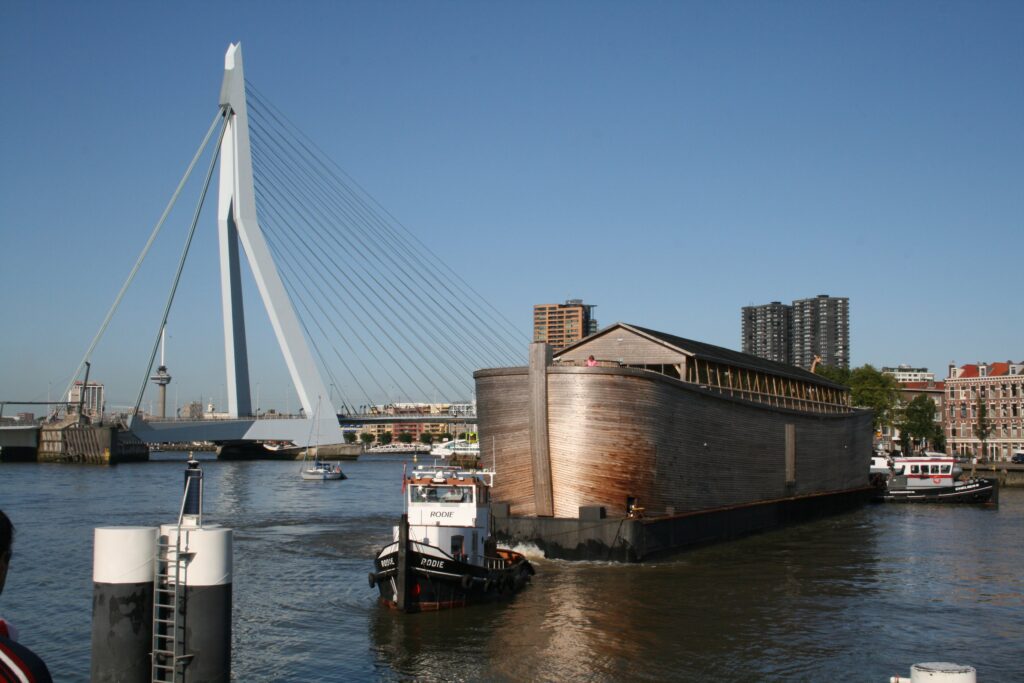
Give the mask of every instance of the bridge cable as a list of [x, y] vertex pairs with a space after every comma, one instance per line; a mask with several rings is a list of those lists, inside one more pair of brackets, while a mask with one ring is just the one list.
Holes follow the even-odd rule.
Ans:
[[75, 370], [69, 384], [64, 393], [65, 396], [69, 395], [75, 380], [104, 334], [113, 316], [125, 294], [145, 259], [163, 225], [177, 201], [196, 164], [202, 155], [215, 129], [222, 112], [218, 111], [208, 130], [159, 219], [153, 229], [146, 243], [106, 315], [84, 356]]
[[226, 104], [219, 110], [224, 119], [214, 152], [211, 156], [210, 164], [208, 169], [186, 241], [183, 248], [169, 294], [165, 305], [143, 381], [134, 408], [132, 415], [137, 416], [146, 389], [160, 342], [180, 279], [188, 253], [199, 219], [212, 176], [216, 167], [222, 142], [230, 120], [230, 108]]
[[[356, 303], [371, 321], [375, 323], [381, 334], [385, 336], [394, 347], [400, 352], [414, 365], [421, 375], [429, 379], [429, 377], [403, 349], [403, 347], [397, 343], [385, 327], [380, 324], [375, 316], [369, 311], [356, 299]], [[294, 228], [285, 223], [284, 225], [291, 228], [292, 235], [297, 239], [300, 246], [304, 247], [309, 254], [319, 262], [321, 266], [326, 267], [327, 266], [316, 251], [310, 248], [303, 236], [296, 232]], [[412, 377], [408, 378], [415, 384], [417, 389], [425, 395], [427, 394], [419, 384]], [[384, 351], [388, 354], [392, 361], [401, 367], [401, 363], [385, 348]], [[338, 264], [334, 262], [335, 269], [330, 272], [337, 272]], [[438, 387], [434, 385], [435, 390], [440, 391]], [[409, 340], [402, 335], [404, 339]]]
[[[413, 286], [405, 274], [404, 269], [399, 269], [394, 279], [402, 284], [410, 297], [418, 299], [420, 304], [429, 307], [432, 303], [435, 310], [442, 310], [445, 306], [431, 295], [430, 289], [418, 288]], [[487, 339], [483, 344], [473, 336], [464, 334], [461, 339], [455, 339], [444, 333], [449, 327], [441, 325], [439, 337], [445, 338], [443, 343], [439, 343], [438, 337], [433, 338], [434, 343], [446, 349], [471, 342], [475, 349], [476, 353], [485, 358], [488, 354], [484, 349], [489, 343]], [[359, 246], [353, 245], [350, 241], [347, 246], [351, 249], [357, 251], [362, 255], [373, 252], [373, 246], [367, 243], [359, 235], [359, 231], [354, 231], [353, 236]], [[347, 223], [360, 220], [352, 215], [349, 210], [332, 202], [337, 208], [343, 223]], [[308, 174], [309, 181], [304, 183], [297, 183], [301, 188], [323, 183], [320, 179], [322, 174]], [[372, 288], [368, 291], [387, 291], [384, 286], [370, 270], [364, 269], [377, 285], [377, 289]], [[407, 306], [402, 303], [402, 299], [395, 297], [394, 301], [405, 309], [406, 313], [410, 313]], [[337, 242], [338, 238], [338, 232], [325, 231]], [[254, 117], [254, 129], [259, 136], [259, 125]], [[473, 370], [473, 366], [463, 366], [464, 370], [471, 374]], [[459, 311], [452, 307], [453, 316], [458, 317]], [[426, 299], [417, 292], [421, 290], [425, 292]], [[311, 204], [319, 206], [323, 204], [315, 201]], [[364, 262], [360, 259], [354, 262], [361, 264]], [[366, 226], [372, 230], [372, 226], [364, 222]], [[351, 206], [350, 200], [342, 199]], [[322, 197], [328, 192], [323, 189]], [[346, 246], [339, 243], [339, 248]], [[474, 328], [467, 328], [472, 332]], [[378, 256], [379, 262], [383, 260]], [[285, 164], [286, 160], [279, 163]]]
[[[310, 313], [306, 302], [308, 298], [298, 296], [298, 290], [291, 277], [290, 272], [282, 269], [282, 278], [291, 293], [290, 295], [293, 300], [298, 302]], [[369, 394], [359, 381], [357, 377], [337, 350], [332, 343], [332, 347], [345, 369], [352, 375], [353, 380], [362, 392], [368, 403], [372, 403], [369, 398]], [[361, 355], [357, 354], [345, 336], [335, 327], [338, 336], [360, 362], [367, 374], [372, 378], [375, 378], [363, 361]], [[266, 233], [268, 244], [273, 250], [277, 251], [276, 239], [270, 231]], [[324, 337], [329, 337], [320, 324], [317, 316], [311, 316]], [[325, 315], [320, 317], [330, 320], [333, 326], [333, 318]], [[387, 394], [378, 382], [378, 388], [382, 394]], [[282, 249], [280, 253], [287, 254], [287, 250]], [[320, 358], [326, 367], [326, 360]]]
[[[413, 253], [406, 242], [400, 239], [397, 232], [391, 227], [362, 200], [358, 194], [321, 161], [315, 155], [307, 146], [298, 141], [305, 151], [305, 156], [319, 162], [320, 169], [310, 169], [309, 176], [316, 182], [323, 184], [324, 171], [335, 180], [337, 186], [344, 188], [345, 194], [339, 193], [335, 186], [329, 186], [332, 192], [337, 196], [357, 214], [361, 214], [360, 219], [368, 230], [374, 233], [379, 240], [391, 248], [393, 253], [404, 253], [415, 267], [422, 259], [422, 254]], [[438, 278], [436, 271], [425, 270], [419, 273], [427, 282], [431, 279], [439, 282], [448, 293], [454, 296], [451, 287]], [[496, 339], [486, 340], [486, 344], [494, 345], [495, 340], [508, 345], [507, 334], [495, 334]], [[511, 357], [517, 360], [521, 358], [517, 351], [511, 350]], [[253, 110], [255, 121], [261, 115], [257, 106]], [[482, 327], [490, 327], [474, 312], [475, 317], [482, 323]], [[476, 329], [472, 326], [465, 328], [471, 333]]]
[[[363, 291], [377, 292], [385, 290], [385, 286], [377, 277], [370, 273], [369, 276], [377, 286], [376, 288], [372, 287], [357, 271], [352, 270], [353, 274], [362, 282], [363, 286], [369, 289]], [[405, 313], [411, 317], [415, 317], [414, 313], [408, 309], [407, 305], [402, 304], [401, 300], [393, 297], [392, 299], [398, 306], [402, 307]], [[378, 296], [385, 307], [396, 317], [398, 317], [397, 311], [389, 304], [387, 300]], [[420, 326], [412, 326], [413, 333], [422, 344], [426, 345], [427, 341], [417, 332]], [[307, 225], [316, 229], [312, 224], [313, 220], [320, 225], [326, 227], [325, 223], [310, 216], [306, 218]], [[439, 372], [438, 368], [432, 363], [428, 357], [421, 354], [421, 356], [434, 372]], [[279, 186], [286, 182], [272, 171], [270, 172], [274, 177], [270, 180], [276, 180], [275, 186]], [[301, 211], [302, 209], [286, 198], [283, 199], [294, 211]], [[459, 371], [455, 369], [450, 365], [442, 360], [448, 371], [457, 375]], [[417, 348], [417, 345], [412, 343], [402, 332], [398, 333], [410, 344], [411, 348]], [[340, 272], [344, 273], [347, 271], [341, 267], [332, 257], [331, 262], [337, 267]], [[468, 368], [464, 366], [460, 369], [464, 372], [472, 373], [472, 368]], [[439, 358], [443, 359], [451, 356], [451, 354], [440, 353]], [[449, 339], [447, 340], [449, 344], [457, 344], [457, 340]], [[309, 205], [316, 206], [320, 204], [314, 200]], [[325, 230], [324, 232], [333, 237], [335, 235], [329, 231]], [[254, 157], [258, 157], [259, 153], [254, 151]], [[301, 191], [297, 186], [295, 191]], [[434, 345], [437, 343], [435, 338]], [[266, 166], [264, 163], [260, 166]]]
[[[364, 195], [380, 208], [382, 212], [410, 238], [435, 259], [437, 263], [448, 269], [456, 279], [488, 309], [495, 312], [496, 316], [488, 314], [492, 320], [506, 325], [506, 331], [511, 331], [511, 335], [501, 334], [498, 339], [504, 340], [510, 336], [526, 338], [484, 298], [415, 235], [391, 214], [374, 198], [321, 150], [316, 144], [275, 107], [253, 86], [247, 80], [247, 89], [252, 92], [257, 103], [268, 110], [269, 115], [282, 125], [290, 128], [309, 157], [313, 159], [357, 200], [383, 227], [396, 237], [398, 233], [376, 214], [357, 193], [353, 191], [338, 174], [343, 175]], [[437, 274], [429, 272], [450, 294], [455, 295], [448, 283], [441, 281]], [[399, 250], [409, 254], [410, 250], [400, 239], [395, 246]], [[521, 353], [513, 349], [513, 357], [521, 360]], [[319, 155], [310, 150], [310, 145], [318, 151]], [[474, 313], [478, 320], [485, 324], [481, 318]]]
[[[306, 273], [309, 269], [293, 263], [298, 257], [293, 255], [294, 249], [285, 249], [278, 246], [278, 236], [277, 220], [279, 216], [277, 208], [271, 204], [267, 204], [262, 222], [268, 229], [266, 233], [270, 246], [277, 253], [281, 263], [297, 273]], [[327, 300], [334, 311], [334, 316], [328, 315], [322, 305], [318, 304], [322, 317], [330, 321], [339, 337], [343, 340], [356, 357], [360, 359], [360, 363], [368, 374], [373, 375], [348, 341], [343, 333], [334, 322], [335, 318], [345, 318], [344, 314], [335, 306], [335, 297], [331, 296], [323, 297], [311, 296], [307, 298], [317, 301]], [[301, 235], [292, 230], [289, 235], [281, 234], [281, 241], [287, 241], [290, 247], [294, 247], [296, 239], [304, 247]], [[365, 341], [355, 328], [349, 328], [372, 358], [376, 359], [370, 344]], [[347, 299], [342, 299], [350, 317], [357, 317], [359, 313], [348, 306]], [[257, 198], [262, 200], [263, 194], [262, 180], [257, 180]], [[394, 384], [401, 385], [382, 364], [381, 369]], [[372, 317], [373, 313], [360, 306], [361, 312], [368, 317]], [[316, 252], [307, 249], [312, 260], [317, 258]], [[299, 298], [296, 293], [294, 299], [303, 301], [305, 307], [305, 298]], [[387, 394], [378, 383], [378, 388], [382, 394]], [[306, 291], [312, 293], [312, 289], [307, 284]], [[312, 279], [306, 276], [307, 281]]]

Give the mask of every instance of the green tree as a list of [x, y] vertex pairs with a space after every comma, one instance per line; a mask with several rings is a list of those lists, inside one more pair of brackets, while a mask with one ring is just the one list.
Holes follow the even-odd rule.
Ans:
[[431, 445], [435, 436], [431, 432], [423, 432], [420, 436], [420, 442], [426, 445]]
[[851, 398], [854, 406], [869, 408], [874, 411], [873, 427], [876, 431], [883, 427], [892, 427], [897, 419], [896, 411], [899, 401], [900, 385], [893, 376], [882, 373], [869, 364], [853, 370], [850, 375]]
[[934, 420], [936, 409], [935, 401], [923, 394], [916, 397], [905, 407], [899, 428], [911, 438], [913, 443], [920, 445], [925, 442], [933, 443], [939, 431]]
[[374, 435], [369, 432], [363, 432], [358, 435], [364, 446], [369, 446], [375, 439]]
[[413, 440], [413, 436], [411, 433], [402, 431], [398, 434], [397, 438], [400, 443], [407, 444], [411, 444]]
[[[982, 447], [982, 462], [987, 461], [987, 442], [993, 431], [993, 426], [987, 414], [987, 406], [979, 394], [976, 404], [976, 412], [977, 420], [973, 427], [974, 436], [981, 441]], [[971, 476], [973, 477], [975, 473], [975, 464], [972, 458], [972, 467]]]
[[378, 442], [383, 445], [389, 445], [393, 440], [393, 433], [389, 431], [384, 431], [378, 438]]
[[346, 443], [351, 444], [355, 442], [358, 438], [355, 432], [349, 431], [343, 432], [343, 437]]
[[815, 374], [819, 375], [830, 381], [847, 386], [850, 386], [851, 376], [851, 371], [841, 367], [822, 365], [818, 365], [815, 370]]

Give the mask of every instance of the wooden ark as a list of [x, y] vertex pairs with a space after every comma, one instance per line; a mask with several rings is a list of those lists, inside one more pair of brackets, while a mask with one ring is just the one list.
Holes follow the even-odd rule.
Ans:
[[[847, 388], [806, 371], [726, 349], [620, 323], [553, 354], [544, 344], [532, 344], [529, 367], [485, 369], [475, 373], [483, 464], [497, 469], [492, 499], [509, 504], [511, 516], [579, 518], [581, 506], [604, 506], [609, 517], [626, 517], [633, 505], [635, 517], [676, 516], [694, 512], [848, 494], [867, 487], [872, 440], [870, 411], [850, 408]], [[598, 364], [590, 368], [585, 361], [592, 354]]]

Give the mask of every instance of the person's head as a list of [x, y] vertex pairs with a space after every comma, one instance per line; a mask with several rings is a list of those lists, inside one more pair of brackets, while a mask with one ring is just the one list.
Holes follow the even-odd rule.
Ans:
[[13, 541], [14, 529], [13, 525], [4, 512], [0, 509], [0, 593], [2, 593], [6, 578], [7, 570], [11, 555], [11, 549]]
[[595, 360], [595, 357], [592, 355], [591, 354], [588, 358], [588, 360], [592, 361]]

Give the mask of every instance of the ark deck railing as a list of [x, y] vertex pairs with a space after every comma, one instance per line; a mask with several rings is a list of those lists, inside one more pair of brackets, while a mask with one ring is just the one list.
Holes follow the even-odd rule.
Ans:
[[[623, 367], [642, 370], [666, 376], [725, 395], [771, 406], [809, 412], [831, 414], [843, 414], [851, 412], [849, 391], [826, 385], [814, 383], [745, 368], [716, 363], [696, 358], [686, 364], [664, 365], [648, 365], [621, 363], [616, 361], [598, 360], [596, 367]], [[578, 367], [587, 365], [582, 361], [555, 361], [554, 366]]]

